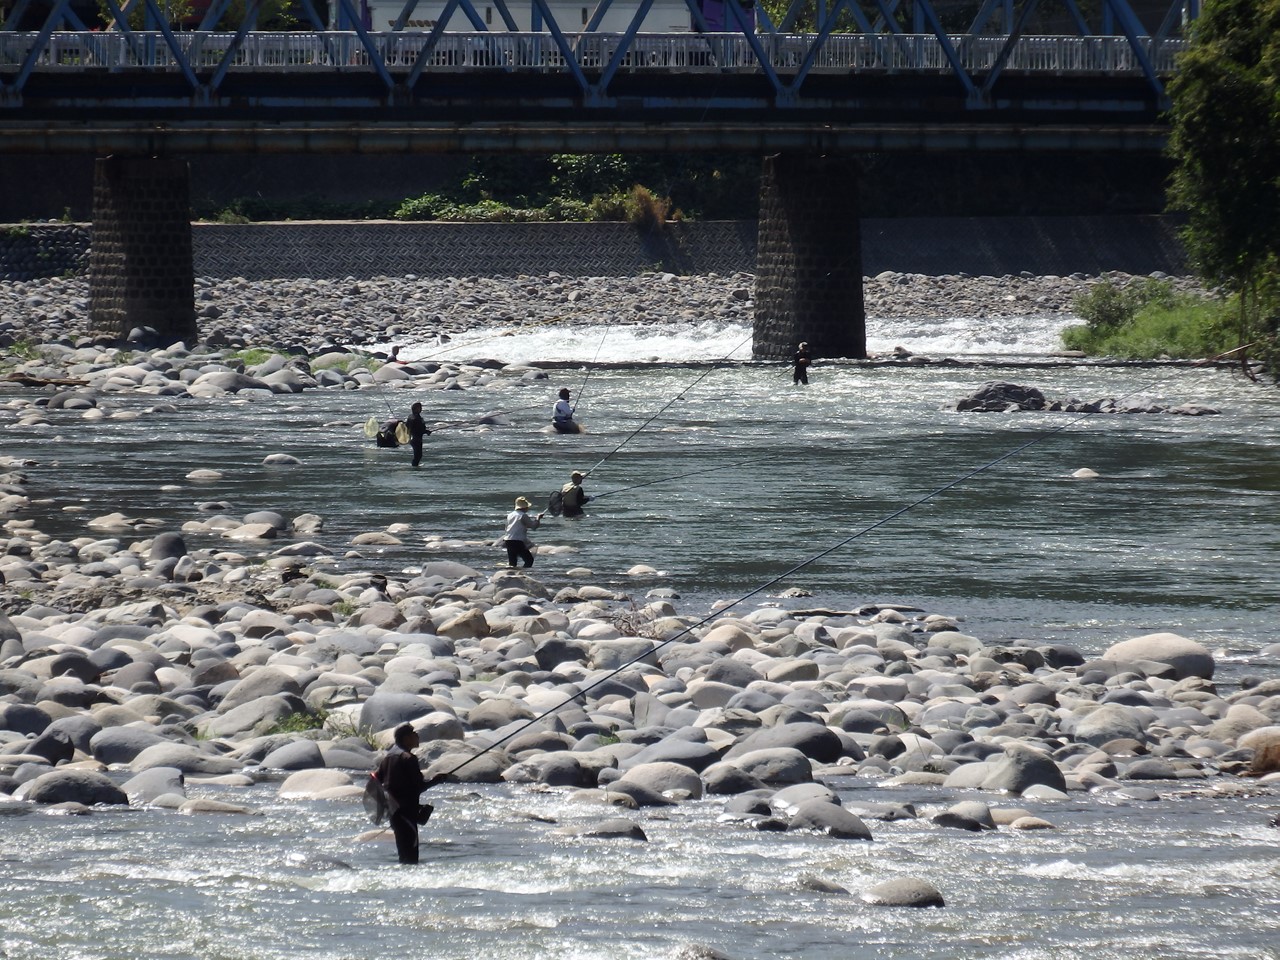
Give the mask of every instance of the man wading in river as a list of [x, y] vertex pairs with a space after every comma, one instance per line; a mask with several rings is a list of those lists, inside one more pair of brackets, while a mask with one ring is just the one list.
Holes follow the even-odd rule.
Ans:
[[412, 726], [406, 723], [398, 726], [394, 732], [395, 744], [382, 759], [374, 775], [388, 798], [389, 822], [395, 838], [399, 862], [406, 864], [417, 864], [419, 860], [419, 826], [426, 823], [433, 810], [432, 805], [421, 803], [421, 793], [443, 778], [425, 779], [413, 751], [420, 744], [419, 736]]

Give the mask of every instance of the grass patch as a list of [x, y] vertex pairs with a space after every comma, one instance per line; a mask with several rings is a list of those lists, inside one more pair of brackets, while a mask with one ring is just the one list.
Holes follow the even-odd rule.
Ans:
[[1232, 308], [1230, 303], [1193, 294], [1179, 293], [1166, 281], [1149, 280], [1123, 287], [1107, 279], [1075, 298], [1074, 308], [1086, 323], [1066, 328], [1061, 335], [1066, 349], [1081, 351], [1090, 356], [1108, 356], [1124, 359], [1198, 359], [1215, 355], [1239, 345], [1232, 330]]
[[323, 728], [329, 715], [324, 711], [317, 711], [315, 714], [302, 712], [292, 714], [274, 725], [267, 731], [268, 735], [300, 733]]
[[262, 363], [276, 355], [275, 352], [264, 348], [248, 348], [229, 354], [228, 359], [239, 360], [245, 367], [254, 366]]

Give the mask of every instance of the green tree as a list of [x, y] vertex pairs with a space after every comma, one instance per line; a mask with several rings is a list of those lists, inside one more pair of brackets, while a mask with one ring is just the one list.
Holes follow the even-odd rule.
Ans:
[[1192, 263], [1203, 279], [1237, 297], [1240, 345], [1259, 344], [1267, 354], [1276, 338], [1275, 283], [1280, 265], [1280, 0], [1208, 0], [1192, 29], [1190, 49], [1180, 58], [1178, 73], [1170, 84], [1172, 129], [1169, 151], [1176, 165], [1171, 184], [1170, 205], [1189, 216], [1183, 235]]

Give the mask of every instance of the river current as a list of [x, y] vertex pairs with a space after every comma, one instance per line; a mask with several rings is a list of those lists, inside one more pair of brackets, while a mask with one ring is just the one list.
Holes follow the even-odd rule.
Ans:
[[[686, 614], [749, 595], [737, 612], [763, 604], [834, 611], [887, 602], [954, 616], [980, 638], [1072, 643], [1091, 654], [1130, 636], [1171, 629], [1214, 650], [1222, 689], [1280, 669], [1259, 651], [1274, 641], [1280, 586], [1280, 393], [1221, 369], [1053, 363], [1058, 324], [1048, 320], [876, 322], [870, 347], [957, 358], [956, 365], [817, 364], [808, 388], [793, 387], [787, 366], [747, 362], [749, 330], [736, 327], [479, 332], [442, 345], [401, 340], [403, 358], [554, 361], [546, 379], [508, 374], [467, 389], [329, 390], [243, 401], [175, 401], [121, 394], [103, 401], [114, 415], [89, 426], [65, 412], [46, 427], [3, 430], [4, 453], [27, 458], [37, 525], [61, 536], [80, 535], [84, 518], [115, 510], [174, 529], [203, 515], [196, 504], [225, 500], [234, 516], [263, 508], [325, 517], [319, 540], [342, 554], [355, 533], [408, 523], [403, 548], [364, 548], [338, 565], [399, 573], [438, 555], [492, 570], [503, 516], [521, 493], [540, 503], [576, 469], [588, 471], [588, 520], [544, 523], [535, 571], [554, 590], [575, 566], [637, 599], [661, 587]], [[700, 942], [736, 958], [984, 958], [1277, 957], [1280, 877], [1272, 796], [1237, 795], [1235, 780], [1162, 784], [1160, 801], [1079, 795], [1060, 803], [1011, 802], [1055, 823], [1057, 830], [973, 835], [920, 821], [873, 822], [874, 843], [756, 832], [720, 820], [716, 798], [645, 815], [646, 844], [554, 838], [547, 827], [601, 816], [560, 792], [514, 787], [441, 787], [420, 868], [395, 867], [387, 845], [358, 840], [366, 825], [357, 803], [280, 801], [271, 782], [244, 791], [192, 784], [188, 794], [251, 803], [258, 817], [187, 816], [136, 808], [71, 819], [38, 814], [0, 817], [0, 958], [103, 958], [661, 958]], [[948, 405], [996, 378], [1036, 386], [1050, 397], [1146, 399], [1214, 407], [1218, 416], [955, 413]], [[892, 876], [923, 876], [944, 892], [945, 910], [893, 911], [810, 889], [813, 876], [856, 890]], [[423, 469], [411, 470], [406, 450], [375, 449], [361, 430], [366, 420], [403, 416], [414, 399], [437, 424]], [[939, 789], [891, 790], [852, 776], [838, 786], [847, 798], [945, 807], [960, 795]], [[588, 432], [571, 438], [542, 432], [557, 388], [570, 387]], [[185, 476], [199, 467], [222, 470], [224, 480], [195, 484]], [[270, 453], [292, 453], [300, 466], [263, 466]], [[628, 576], [635, 563], [657, 568], [657, 577]]]

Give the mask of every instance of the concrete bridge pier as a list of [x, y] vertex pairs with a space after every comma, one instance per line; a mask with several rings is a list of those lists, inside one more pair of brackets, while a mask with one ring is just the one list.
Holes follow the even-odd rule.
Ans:
[[756, 276], [753, 356], [758, 359], [789, 359], [799, 342], [807, 341], [814, 358], [834, 357], [865, 358], [866, 348], [857, 176], [852, 163], [844, 158], [785, 154], [763, 159]]
[[89, 277], [90, 319], [95, 331], [124, 340], [137, 327], [153, 327], [161, 343], [192, 342], [197, 338], [194, 304], [194, 272], [191, 234], [188, 163], [180, 160], [115, 156], [98, 159], [95, 163]]

